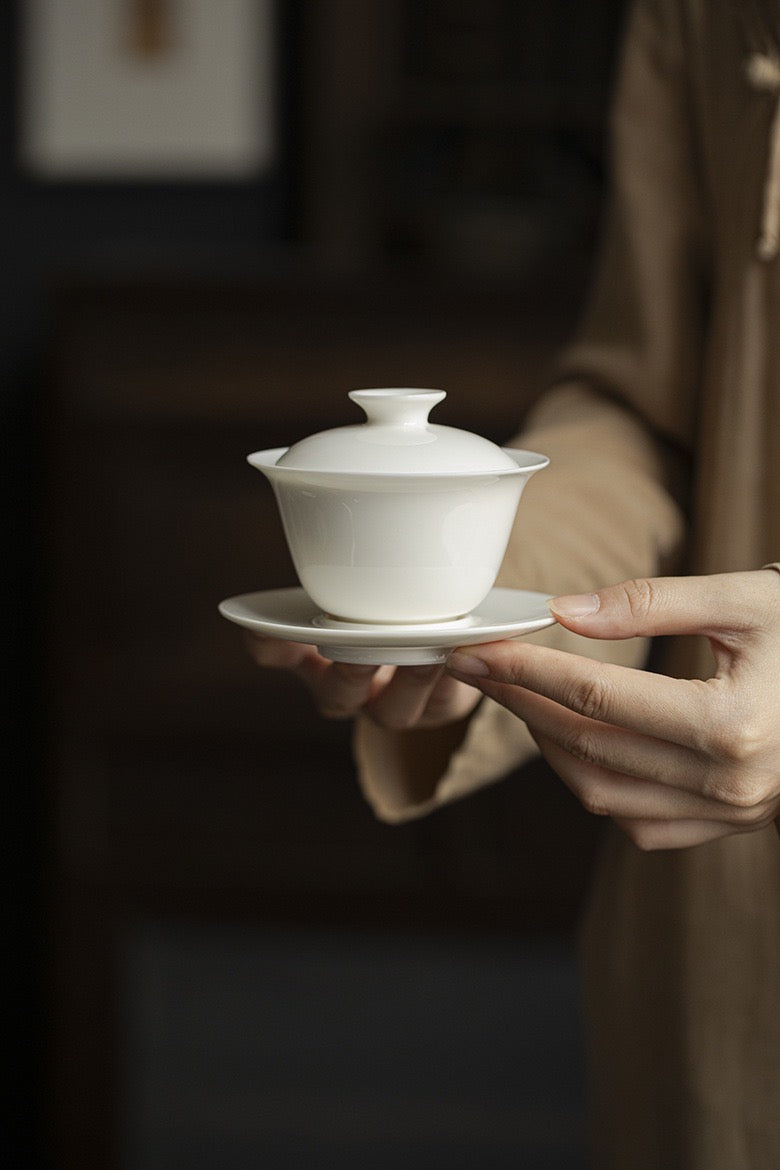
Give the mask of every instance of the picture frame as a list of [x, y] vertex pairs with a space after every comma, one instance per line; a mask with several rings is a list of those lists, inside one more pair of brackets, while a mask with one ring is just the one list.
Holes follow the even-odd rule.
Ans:
[[248, 181], [272, 172], [277, 157], [275, 94], [275, 3], [271, 0], [93, 0], [26, 0], [22, 8], [19, 131], [20, 164], [27, 175], [45, 181], [181, 182]]

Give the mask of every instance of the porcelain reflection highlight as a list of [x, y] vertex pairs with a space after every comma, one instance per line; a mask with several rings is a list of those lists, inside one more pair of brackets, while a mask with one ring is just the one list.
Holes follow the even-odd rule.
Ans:
[[441, 622], [461, 618], [480, 604], [492, 589], [505, 551], [522, 491], [530, 476], [550, 462], [545, 456], [498, 446], [472, 433], [428, 422], [429, 411], [446, 396], [441, 390], [355, 390], [348, 396], [365, 410], [367, 421], [310, 436], [291, 447], [255, 452], [247, 460], [268, 478], [274, 490], [291, 556], [303, 588], [324, 613], [344, 622], [399, 624]]

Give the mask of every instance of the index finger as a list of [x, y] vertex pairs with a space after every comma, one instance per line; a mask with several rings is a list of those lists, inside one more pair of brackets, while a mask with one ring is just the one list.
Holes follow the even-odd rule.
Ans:
[[446, 666], [450, 673], [474, 686], [489, 682], [530, 690], [586, 717], [689, 747], [699, 746], [700, 733], [712, 720], [712, 686], [700, 680], [678, 679], [613, 664], [599, 662], [579, 655], [526, 642], [503, 641], [460, 649], [449, 656]]

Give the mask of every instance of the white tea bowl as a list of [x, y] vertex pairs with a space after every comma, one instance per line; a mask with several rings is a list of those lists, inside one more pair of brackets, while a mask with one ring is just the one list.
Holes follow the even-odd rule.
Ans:
[[500, 447], [470, 432], [429, 423], [429, 410], [446, 396], [443, 391], [408, 389], [355, 390], [348, 396], [364, 409], [368, 421], [314, 434], [290, 447], [254, 452], [247, 461], [266, 475], [273, 487], [292, 559], [303, 588], [327, 616], [338, 621], [367, 624], [441, 623], [465, 617], [485, 599], [496, 581], [523, 488], [532, 474], [549, 464], [546, 455]]

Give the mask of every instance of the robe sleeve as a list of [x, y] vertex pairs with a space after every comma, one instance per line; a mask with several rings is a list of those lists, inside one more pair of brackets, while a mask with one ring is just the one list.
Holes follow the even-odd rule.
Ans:
[[[651, 437], [631, 413], [577, 385], [561, 386], [544, 398], [522, 439], [531, 448], [551, 455], [551, 465], [527, 484], [498, 585], [535, 589], [552, 595], [590, 590], [633, 576], [652, 575], [672, 565], [684, 528], [681, 512], [666, 486], [662, 455]], [[501, 706], [485, 698], [469, 721], [438, 731], [396, 732], [381, 728], [366, 715], [357, 720], [354, 742], [359, 781], [378, 818], [394, 823], [419, 816], [508, 774], [538, 751], [525, 725]], [[535, 641], [624, 665], [640, 666], [648, 649], [644, 640], [602, 641], [584, 639], [556, 625], [530, 637]]]
[[[574, 342], [562, 356], [553, 384], [541, 397], [515, 444], [548, 454], [552, 463], [530, 481], [521, 502], [498, 584], [558, 594], [588, 591], [629, 578], [677, 570], [686, 526], [677, 476], [693, 426], [702, 347], [705, 243], [696, 186], [696, 167], [687, 132], [687, 89], [682, 70], [685, 48], [677, 7], [668, 0], [639, 0], [630, 13], [612, 123], [612, 189], [592, 297]], [[469, 720], [439, 731], [392, 732], [361, 716], [356, 723], [354, 747], [360, 785], [378, 817], [392, 823], [417, 817], [507, 775], [538, 751], [523, 722], [485, 698]], [[582, 639], [557, 625], [532, 637], [539, 642], [625, 665], [642, 666], [648, 646], [640, 639], [612, 642]]]

